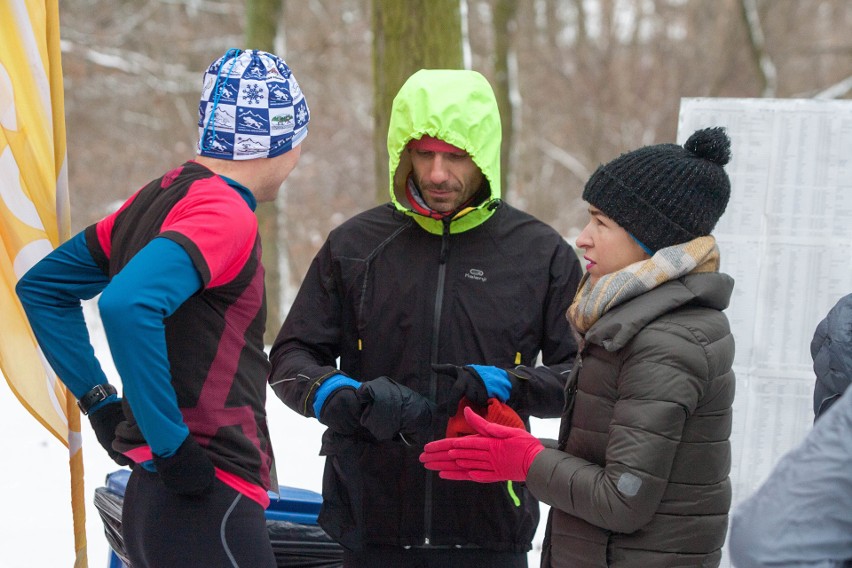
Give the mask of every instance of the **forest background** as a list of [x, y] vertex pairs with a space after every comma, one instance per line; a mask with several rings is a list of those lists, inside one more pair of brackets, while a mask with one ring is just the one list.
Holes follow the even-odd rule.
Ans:
[[[310, 104], [312, 120], [300, 163], [288, 180], [263, 230], [273, 227], [277, 252], [280, 270], [279, 308], [269, 326], [274, 334], [312, 258], [329, 231], [350, 216], [387, 199], [385, 129], [390, 98], [401, 83], [399, 67], [445, 61], [447, 45], [458, 65], [482, 72], [496, 88], [504, 115], [504, 198], [549, 223], [572, 243], [587, 215], [580, 197], [585, 181], [597, 165], [640, 145], [675, 141], [682, 97], [851, 98], [852, 86], [852, 2], [842, 0], [90, 0], [59, 3], [65, 97], [72, 234], [112, 211], [141, 185], [195, 154], [198, 97], [204, 68], [229, 47], [262, 47], [283, 56], [292, 67]], [[284, 482], [312, 488], [318, 474], [318, 445], [295, 448], [279, 437], [289, 464], [305, 463], [304, 472], [287, 472]], [[52, 474], [33, 470], [26, 481], [48, 491], [62, 467], [60, 446], [51, 439], [38, 449], [61, 461]], [[103, 560], [97, 515], [87, 495], [93, 567]], [[102, 463], [84, 422], [88, 473], [110, 471], [112, 464]], [[295, 426], [304, 440], [319, 440], [318, 424], [303, 419]], [[292, 432], [290, 413], [277, 404], [272, 419]], [[10, 536], [8, 543], [32, 560], [33, 544]], [[48, 532], [47, 515], [64, 517], [65, 509], [33, 511]], [[23, 512], [8, 518], [7, 536], [24, 526]], [[273, 32], [257, 45], [256, 24]], [[14, 554], [0, 554], [0, 566], [15, 566]], [[20, 407], [18, 416], [9, 416], [9, 428], [23, 428]], [[54, 486], [58, 500], [64, 501], [65, 485]], [[53, 546], [40, 552], [71, 557]], [[405, 57], [403, 63], [387, 60], [394, 54]], [[408, 41], [407, 49], [387, 49]], [[28, 448], [29, 462], [40, 463]], [[42, 472], [48, 483], [37, 483]]]
[[[580, 197], [585, 181], [598, 165], [640, 145], [675, 141], [681, 97], [849, 98], [852, 91], [852, 2], [845, 0], [81, 0], [60, 3], [72, 234], [109, 213], [146, 182], [195, 154], [201, 75], [209, 63], [230, 47], [260, 47], [286, 58], [306, 95], [312, 117], [300, 164], [287, 181], [273, 212], [261, 210], [271, 300], [268, 338], [270, 342], [310, 262], [329, 231], [350, 216], [388, 199], [386, 127], [392, 97], [409, 73], [422, 66], [462, 66], [482, 72], [496, 89], [504, 120], [504, 199], [550, 224], [572, 242], [587, 215]], [[280, 259], [277, 267], [267, 257], [274, 254]]]

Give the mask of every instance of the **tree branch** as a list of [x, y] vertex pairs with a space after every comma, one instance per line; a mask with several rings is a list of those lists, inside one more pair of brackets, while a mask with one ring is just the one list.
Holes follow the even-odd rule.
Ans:
[[759, 77], [763, 86], [762, 97], [773, 97], [777, 91], [777, 72], [774, 63], [766, 51], [765, 40], [760, 21], [756, 0], [741, 0], [740, 4], [742, 17], [747, 31], [749, 48], [757, 68]]
[[547, 156], [567, 169], [581, 180], [584, 181], [590, 176], [589, 170], [575, 157], [563, 149], [543, 138], [538, 138], [536, 144]]

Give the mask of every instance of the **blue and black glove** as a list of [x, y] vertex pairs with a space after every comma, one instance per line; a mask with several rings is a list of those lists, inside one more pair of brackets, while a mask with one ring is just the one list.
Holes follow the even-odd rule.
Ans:
[[454, 378], [455, 381], [451, 389], [447, 404], [447, 411], [450, 417], [456, 414], [461, 399], [465, 397], [475, 406], [485, 407], [489, 398], [495, 398], [505, 403], [510, 397], [513, 387], [513, 382], [509, 374], [504, 370], [493, 366], [477, 365], [468, 365], [460, 366], [449, 364], [433, 364], [432, 368], [436, 373]]
[[341, 374], [336, 374], [324, 381], [315, 394], [313, 410], [320, 422], [341, 435], [355, 435], [358, 431], [367, 432], [379, 441], [390, 440], [401, 434], [403, 441], [409, 438], [416, 440], [428, 438], [435, 413], [435, 405], [418, 393], [386, 377], [382, 377], [362, 383]]
[[360, 420], [363, 408], [355, 390], [361, 387], [361, 383], [341, 374], [336, 374], [325, 380], [316, 392], [313, 405], [314, 413], [319, 421], [333, 431], [343, 435], [352, 435], [360, 428]]
[[336, 389], [327, 399], [322, 408], [319, 421], [334, 431], [344, 435], [352, 435], [357, 431], [360, 425], [360, 419], [363, 409], [354, 387], [344, 386]]
[[134, 463], [130, 459], [114, 449], [113, 450], [112, 444], [116, 436], [115, 432], [118, 425], [122, 422], [126, 420], [120, 399], [103, 404], [87, 414], [92, 428], [98, 441], [107, 452], [111, 459], [121, 466], [128, 466]]
[[167, 488], [177, 494], [189, 496], [195, 496], [204, 493], [212, 484], [215, 478], [214, 464], [190, 433], [173, 455], [166, 457], [162, 457], [154, 454], [153, 459], [158, 475]]

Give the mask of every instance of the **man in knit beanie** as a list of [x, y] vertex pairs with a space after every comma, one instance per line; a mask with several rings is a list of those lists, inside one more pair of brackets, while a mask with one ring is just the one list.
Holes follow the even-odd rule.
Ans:
[[[85, 229], [42, 260], [21, 278], [16, 289], [44, 354], [89, 418], [99, 443], [118, 464], [133, 467], [124, 498], [122, 530], [127, 559], [134, 568], [241, 566], [272, 568], [276, 565], [263, 512], [269, 502], [268, 490], [277, 486], [271, 475], [273, 459], [265, 412], [266, 375], [269, 367], [263, 341], [266, 307], [258, 223], [253, 211], [259, 201], [271, 201], [298, 162], [309, 119], [309, 110], [295, 77], [284, 60], [263, 51], [232, 49], [212, 63], [203, 78], [199, 112], [198, 155], [142, 187], [115, 212]], [[100, 294], [99, 311], [122, 387], [123, 399], [106, 376], [90, 345], [80, 301]]]
[[542, 554], [542, 567], [577, 567], [646, 568], [652, 566], [719, 566], [727, 529], [731, 495], [729, 476], [731, 461], [730, 439], [735, 381], [733, 370], [734, 342], [724, 311], [733, 291], [733, 279], [719, 272], [719, 251], [710, 233], [726, 208], [731, 185], [723, 168], [730, 158], [730, 141], [722, 128], [709, 128], [694, 133], [682, 147], [672, 144], [650, 146], [629, 152], [600, 167], [587, 183], [583, 196], [589, 203], [590, 220], [577, 239], [588, 268], [567, 315], [580, 340], [580, 351], [566, 388], [573, 396], [565, 407], [557, 447], [548, 447], [521, 429], [490, 423], [467, 408], [464, 415], [478, 435], [448, 438], [427, 444], [420, 458], [427, 468], [439, 471], [441, 478], [485, 483], [509, 479], [524, 482], [534, 496], [552, 507]]

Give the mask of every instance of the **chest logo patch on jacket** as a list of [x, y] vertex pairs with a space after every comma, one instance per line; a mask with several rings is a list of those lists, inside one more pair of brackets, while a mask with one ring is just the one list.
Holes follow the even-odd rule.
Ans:
[[484, 271], [477, 269], [473, 268], [464, 274], [465, 278], [486, 282], [487, 279], [485, 275]]

